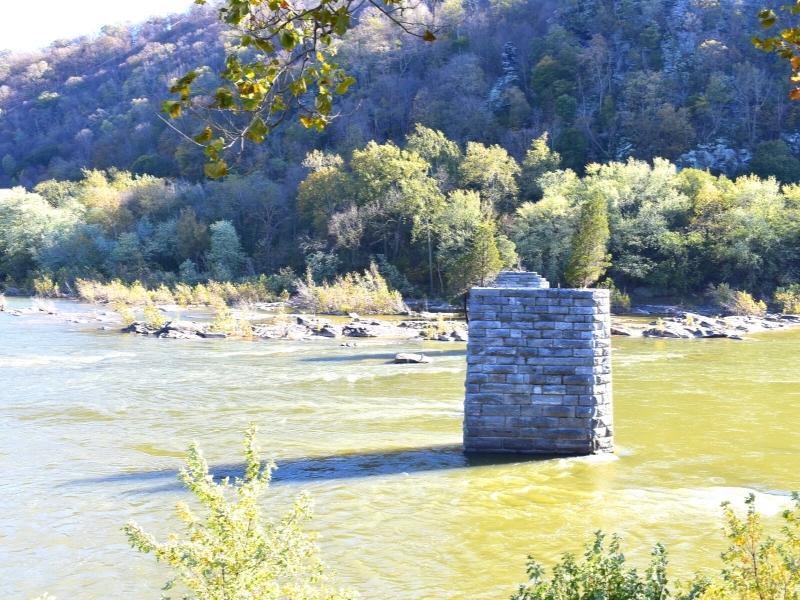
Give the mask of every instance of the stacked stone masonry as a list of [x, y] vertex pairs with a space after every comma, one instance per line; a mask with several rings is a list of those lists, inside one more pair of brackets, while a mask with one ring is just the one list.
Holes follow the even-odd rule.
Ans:
[[552, 455], [582, 455], [613, 451], [609, 291], [600, 289], [554, 289], [537, 273], [502, 272], [491, 287], [478, 287], [471, 290], [468, 303], [469, 331], [464, 426], [464, 447], [467, 452], [501, 452]]

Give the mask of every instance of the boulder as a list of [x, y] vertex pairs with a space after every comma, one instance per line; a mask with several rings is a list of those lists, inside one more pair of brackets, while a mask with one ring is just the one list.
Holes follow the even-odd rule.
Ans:
[[422, 364], [431, 362], [430, 358], [422, 354], [412, 353], [399, 353], [395, 356], [394, 363], [397, 364]]
[[611, 324], [611, 334], [619, 336], [633, 336], [633, 332], [631, 330], [621, 326]]
[[460, 342], [468, 342], [468, 335], [466, 331], [460, 330], [455, 330], [452, 335], [452, 340]]
[[122, 328], [121, 331], [123, 333], [131, 333], [141, 335], [149, 335], [157, 332], [157, 330], [148, 327], [144, 322], [135, 321], [134, 322]]
[[362, 338], [373, 337], [378, 337], [379, 333], [369, 326], [363, 325], [359, 325], [352, 323], [345, 326], [342, 330], [342, 335], [349, 337], [358, 337]]
[[321, 327], [313, 331], [314, 335], [322, 337], [332, 338], [336, 338], [341, 335], [341, 331], [334, 326], [329, 324], [326, 324]]
[[228, 337], [226, 333], [220, 332], [216, 332], [204, 331], [199, 334], [201, 338], [212, 339], [224, 339]]
[[661, 327], [653, 327], [644, 331], [643, 334], [646, 337], [655, 337], [679, 339], [686, 339], [694, 337], [694, 334], [685, 328], [674, 323], [669, 323]]
[[192, 321], [173, 320], [166, 323], [162, 329], [164, 333], [172, 331], [181, 332], [194, 335], [199, 334], [204, 331], [204, 327], [200, 324]]

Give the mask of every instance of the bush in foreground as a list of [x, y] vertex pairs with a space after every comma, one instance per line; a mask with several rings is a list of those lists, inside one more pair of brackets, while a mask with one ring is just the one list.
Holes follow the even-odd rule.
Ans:
[[666, 551], [659, 543], [653, 550], [650, 564], [643, 574], [626, 566], [626, 560], [620, 549], [620, 540], [615, 535], [607, 547], [603, 533], [596, 533], [594, 541], [586, 546], [582, 561], [566, 553], [548, 577], [543, 567], [530, 556], [527, 568], [528, 580], [510, 600], [665, 600], [669, 598], [680, 600], [800, 600], [800, 495], [793, 495], [794, 507], [783, 514], [784, 522], [780, 538], [765, 536], [761, 518], [755, 508], [755, 497], [751, 494], [746, 501], [746, 515], [741, 518], [729, 503], [724, 504], [725, 532], [730, 545], [722, 555], [723, 568], [718, 577], [711, 579], [698, 577], [672, 591], [668, 587]]
[[175, 573], [163, 589], [170, 590], [177, 587], [178, 597], [202, 600], [277, 600], [281, 599], [314, 600], [344, 600], [352, 597], [350, 593], [333, 588], [319, 557], [313, 535], [303, 529], [311, 514], [308, 498], [302, 495], [297, 498], [289, 511], [276, 519], [264, 516], [262, 502], [275, 466], [273, 462], [261, 463], [255, 445], [255, 427], [251, 426], [246, 435], [244, 444], [246, 464], [243, 478], [236, 478], [232, 483], [227, 477], [218, 483], [214, 481], [204, 457], [196, 444], [190, 447], [180, 478], [206, 512], [199, 516], [182, 501], [177, 507], [178, 517], [185, 527], [185, 536], [171, 535], [162, 543], [134, 523], [128, 523], [123, 529], [130, 543], [136, 550], [155, 555], [157, 560], [167, 564]]

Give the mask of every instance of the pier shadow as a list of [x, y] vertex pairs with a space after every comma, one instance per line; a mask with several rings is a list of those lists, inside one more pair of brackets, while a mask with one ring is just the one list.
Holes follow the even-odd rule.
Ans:
[[[366, 360], [393, 360], [398, 352], [382, 352], [378, 353], [361, 353], [336, 356], [314, 357], [304, 357], [299, 359], [300, 362], [327, 363], [356, 362]], [[431, 350], [416, 348], [410, 351], [416, 353], [420, 353], [432, 358], [439, 357], [466, 356], [466, 349], [454, 350]]]
[[[373, 451], [325, 456], [292, 458], [276, 460], [278, 468], [273, 472], [272, 484], [311, 483], [321, 481], [342, 480], [469, 468], [496, 465], [543, 461], [556, 457], [473, 453], [465, 453], [460, 444], [381, 451]], [[98, 477], [76, 479], [62, 485], [69, 486], [127, 484], [136, 488], [128, 490], [126, 494], [144, 494], [180, 491], [185, 488], [178, 478], [178, 469], [159, 469], [127, 472]], [[215, 481], [227, 477], [233, 478], [243, 476], [244, 464], [222, 464], [209, 466]]]

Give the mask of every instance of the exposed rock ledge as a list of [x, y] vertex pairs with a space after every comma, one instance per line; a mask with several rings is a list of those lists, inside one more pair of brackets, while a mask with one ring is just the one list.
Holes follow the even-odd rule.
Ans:
[[736, 316], [712, 317], [690, 312], [678, 312], [674, 315], [651, 322], [643, 328], [628, 324], [612, 323], [612, 335], [653, 337], [683, 339], [706, 338], [724, 338], [740, 340], [747, 334], [780, 329], [800, 325], [800, 315], [768, 314], [761, 316]]
[[[274, 318], [269, 322], [257, 324], [252, 327], [252, 335], [257, 338], [270, 339], [302, 340], [320, 338], [360, 338], [411, 339], [423, 337], [441, 341], [467, 341], [466, 324], [449, 324], [445, 327], [428, 321], [404, 321], [397, 323], [372, 319], [366, 319], [353, 315], [352, 320], [344, 324], [337, 324], [329, 320], [302, 315], [291, 318]], [[168, 321], [163, 327], [155, 328], [139, 320], [121, 329], [122, 332], [173, 339], [214, 338], [225, 338], [226, 334], [214, 331], [209, 324], [192, 321], [176, 321]]]

